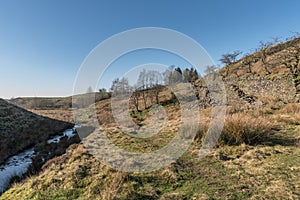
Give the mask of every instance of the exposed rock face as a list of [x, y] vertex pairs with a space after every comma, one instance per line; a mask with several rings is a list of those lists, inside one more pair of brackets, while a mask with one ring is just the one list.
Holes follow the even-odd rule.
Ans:
[[0, 99], [0, 138], [1, 136], [0, 145], [0, 164], [4, 162], [7, 158], [25, 149], [47, 140], [51, 136], [59, 133], [69, 128], [73, 127], [73, 124], [44, 117], [35, 114], [13, 105], [4, 100]]
[[295, 100], [296, 89], [294, 86], [292, 77], [288, 75], [285, 76], [279, 77], [278, 77], [273, 80], [271, 80], [267, 77], [258, 77], [241, 80], [231, 81], [229, 82], [238, 82], [241, 89], [242, 88], [245, 92], [245, 93], [259, 97], [271, 97], [275, 99], [280, 99], [285, 102], [291, 102]]
[[[290, 75], [286, 75], [272, 80], [266, 76], [266, 77], [250, 77], [242, 79], [233, 79], [225, 80], [224, 82], [226, 90], [227, 101], [227, 105], [244, 105], [246, 104], [255, 106], [255, 107], [264, 105], [260, 99], [268, 99], [273, 100], [275, 105], [278, 102], [288, 103], [289, 102], [297, 102], [296, 95], [296, 89], [294, 86], [293, 79]], [[200, 107], [206, 107], [211, 105], [210, 92], [206, 86], [204, 81], [198, 81], [196, 84], [200, 105]]]
[[[227, 104], [241, 106], [246, 104], [248, 106], [257, 105], [256, 101], [262, 101], [263, 105], [268, 104], [272, 106], [279, 102], [287, 103], [292, 102], [300, 102], [300, 36], [284, 43], [279, 43], [266, 48], [238, 60], [233, 63], [218, 70], [218, 72], [222, 78], [226, 88]], [[200, 79], [195, 82], [196, 89], [197, 87], [201, 107], [206, 107], [212, 104], [209, 95], [210, 91], [207, 91], [207, 87], [204, 79]], [[262, 58], [262, 51], [264, 52], [266, 57]], [[277, 104], [274, 108], [279, 107], [281, 105]], [[205, 77], [209, 77], [210, 74]]]

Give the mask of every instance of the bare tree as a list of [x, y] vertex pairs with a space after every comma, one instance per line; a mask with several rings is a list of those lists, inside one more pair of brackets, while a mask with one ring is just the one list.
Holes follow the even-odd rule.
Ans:
[[272, 43], [275, 44], [280, 43], [281, 42], [280, 38], [281, 40], [281, 37], [272, 37], [272, 41], [273, 39]]
[[137, 83], [139, 88], [145, 89], [146, 87], [146, 71], [144, 68], [143, 71], [140, 72]]
[[159, 72], [154, 70], [151, 70], [147, 72], [147, 74], [150, 78], [149, 77], [150, 83], [151, 88], [147, 91], [147, 95], [148, 95], [151, 101], [151, 103], [154, 103], [154, 99], [153, 101], [154, 98], [157, 105], [159, 102], [159, 93], [161, 92], [161, 88], [162, 80], [163, 80], [162, 76]]
[[215, 80], [215, 78], [216, 72], [215, 72], [217, 68], [215, 65], [209, 65], [211, 66], [207, 66], [204, 72], [205, 72], [207, 76], [212, 77], [213, 80]]
[[140, 91], [143, 101], [144, 105], [144, 109], [148, 108], [147, 107], [147, 102], [149, 97], [148, 93], [148, 89], [146, 90]]
[[273, 44], [269, 42], [266, 42], [260, 41], [259, 48], [259, 53], [262, 64], [264, 68], [267, 73], [267, 74], [271, 74], [270, 70], [269, 69], [269, 64], [267, 60], [267, 56], [270, 49], [268, 48]]
[[[163, 90], [163, 86], [159, 85], [155, 85], [157, 86], [154, 86], [151, 90], [150, 96], [151, 94], [151, 99], [155, 98], [154, 99], [155, 99], [155, 103], [158, 104], [159, 102], [159, 95], [162, 90]], [[152, 101], [153, 104], [153, 99]]]
[[147, 71], [146, 75], [148, 78], [149, 83], [148, 84], [149, 87], [147, 88], [151, 88], [157, 85], [161, 84], [163, 79], [161, 74], [158, 71], [154, 70], [150, 70], [148, 71]]
[[204, 72], [207, 74], [210, 74], [215, 72], [217, 68], [215, 65], [211, 65], [207, 66]]
[[295, 31], [297, 32], [293, 31], [291, 31], [292, 36], [286, 38], [286, 41], [290, 41], [299, 37], [300, 37], [300, 32]]
[[253, 64], [254, 63], [255, 63], [257, 59], [255, 55], [252, 55], [246, 54], [242, 61], [242, 65], [243, 63], [246, 67], [247, 65], [248, 71], [248, 73], [253, 74], [254, 74], [252, 70]]
[[138, 90], [134, 89], [134, 90], [131, 96], [131, 101], [133, 104], [137, 112], [138, 112], [140, 111], [139, 106], [139, 102], [141, 94]]
[[118, 78], [114, 80], [113, 81], [112, 85], [110, 90], [114, 93], [117, 94], [124, 94], [130, 92], [131, 88], [129, 84], [128, 79], [123, 77], [123, 78], [120, 79]]
[[[144, 106], [145, 110], [148, 106], [148, 100], [150, 99], [152, 104], [153, 100], [154, 96], [157, 100], [156, 102], [158, 103], [158, 97], [160, 90], [158, 86], [162, 83], [163, 79], [162, 75], [157, 71], [153, 70], [146, 71], [145, 69], [139, 73], [138, 82], [136, 87], [137, 92], [139, 92], [144, 104]], [[169, 74], [170, 76], [173, 74]]]
[[237, 58], [242, 52], [237, 50], [238, 51], [235, 51], [232, 53], [223, 54], [221, 57], [220, 61], [224, 64], [225, 64], [226, 72], [225, 77], [227, 77], [228, 76], [231, 65], [235, 62]]

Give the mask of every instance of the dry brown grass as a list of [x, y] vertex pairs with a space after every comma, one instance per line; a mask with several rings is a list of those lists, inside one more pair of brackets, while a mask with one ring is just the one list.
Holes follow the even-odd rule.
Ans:
[[60, 109], [54, 110], [38, 110], [32, 109], [28, 111], [30, 111], [36, 114], [46, 117], [50, 118], [67, 122], [74, 123], [73, 114], [72, 110], [58, 110]]
[[286, 124], [295, 125], [299, 125], [300, 123], [300, 104], [295, 103], [292, 103], [288, 104], [280, 110], [279, 110], [278, 114], [273, 117], [279, 122]]
[[281, 109], [281, 113], [286, 114], [299, 114], [300, 116], [300, 104], [296, 103], [289, 103], [291, 104], [287, 104], [284, 108]]
[[[265, 117], [255, 117], [249, 114], [245, 113], [236, 113], [234, 114], [230, 114], [226, 116], [226, 120], [221, 134], [219, 140], [219, 144], [225, 144], [236, 145], [244, 143], [249, 144], [255, 144], [260, 142], [264, 139], [271, 133], [273, 125], [270, 120]], [[196, 139], [200, 139], [207, 131], [209, 125], [208, 121], [205, 120], [200, 124], [200, 128], [196, 137]]]
[[239, 105], [231, 105], [233, 106], [228, 106], [227, 109], [227, 114], [232, 114], [242, 112], [246, 109], [243, 108]]
[[257, 118], [252, 116], [248, 114], [239, 113], [235, 113], [237, 114], [228, 115], [220, 138], [223, 142], [230, 144], [239, 144], [244, 143], [249, 144], [258, 143], [270, 134], [272, 126], [272, 124], [267, 118], [263, 117]]
[[115, 175], [114, 177], [106, 187], [102, 190], [100, 192], [101, 199], [106, 200], [112, 200], [116, 199], [117, 194], [121, 191], [122, 185], [124, 181], [128, 178], [128, 173], [124, 172], [118, 171]]
[[277, 102], [282, 100], [280, 99], [279, 98], [268, 95], [264, 95], [266, 96], [261, 96], [257, 99], [260, 101], [265, 105], [273, 105]]

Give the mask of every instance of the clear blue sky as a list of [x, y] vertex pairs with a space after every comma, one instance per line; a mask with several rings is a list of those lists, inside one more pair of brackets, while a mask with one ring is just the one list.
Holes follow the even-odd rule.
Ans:
[[[165, 0], [137, 1], [129, 0], [111, 1], [101, 0], [97, 1], [89, 0], [85, 1], [67, 0], [0, 0], [0, 82], [1, 86], [0, 97], [7, 98], [22, 96], [64, 96], [71, 95], [77, 71], [84, 59], [92, 49], [102, 41], [115, 34], [129, 29], [141, 27], [162, 27], [177, 30], [191, 37], [201, 44], [217, 63], [221, 55], [230, 51], [239, 50], [245, 52], [257, 47], [259, 40], [269, 40], [273, 37], [278, 36], [286, 37], [291, 35], [290, 31], [300, 31], [300, 0], [227, 0], [169, 1]], [[111, 83], [106, 83], [106, 87]]]

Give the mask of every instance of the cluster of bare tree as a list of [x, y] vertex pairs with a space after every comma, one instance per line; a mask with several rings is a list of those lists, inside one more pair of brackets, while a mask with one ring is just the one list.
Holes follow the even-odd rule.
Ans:
[[138, 77], [137, 84], [133, 86], [130, 86], [127, 78], [115, 79], [113, 82], [110, 90], [116, 94], [120, 94], [127, 93], [134, 91], [139, 91], [148, 89], [160, 85], [169, 85], [181, 82], [193, 82], [199, 78], [199, 76], [197, 70], [193, 68], [185, 68], [182, 72], [181, 68], [172, 66], [165, 71], [166, 72], [161, 73], [157, 71], [153, 70], [147, 70], [143, 69], [140, 73]]
[[[273, 37], [273, 41], [267, 42], [260, 41], [258, 48], [254, 52], [245, 54], [241, 62], [241, 67], [247, 66], [248, 73], [254, 74], [252, 68], [254, 63], [261, 61], [263, 67], [267, 74], [271, 74], [271, 68], [275, 65], [281, 64], [280, 62], [290, 69], [293, 74], [298, 77], [298, 73], [299, 72], [295, 73], [295, 69], [297, 68], [298, 64], [296, 64], [299, 56], [299, 43], [294, 41], [295, 39], [299, 39], [300, 33], [296, 32], [293, 36], [287, 38], [285, 43], [282, 42], [279, 37]], [[225, 72], [224, 77], [227, 77], [234, 63], [236, 63], [238, 56], [243, 53], [240, 51], [235, 51], [231, 53], [222, 54], [220, 61], [225, 65]], [[284, 53], [276, 59], [272, 61], [268, 60], [268, 56], [276, 53], [284, 50]], [[235, 72], [238, 78], [237, 70]]]
[[[300, 100], [300, 32], [294, 32], [293, 36], [286, 38], [285, 42], [281, 41], [278, 37], [273, 38], [273, 41], [269, 42], [260, 42], [258, 48], [254, 52], [246, 54], [239, 64], [242, 65], [239, 67], [247, 67], [247, 71], [251, 74], [256, 74], [253, 70], [254, 63], [260, 61], [267, 75], [271, 74], [273, 68], [277, 66], [285, 66], [290, 72], [293, 77], [294, 83], [296, 90], [295, 96]], [[233, 64], [237, 64], [236, 57], [242, 52], [236, 51], [228, 54], [223, 54], [220, 60], [224, 65], [225, 63], [226, 73], [222, 76], [224, 77], [228, 76], [230, 70]], [[237, 70], [235, 69], [237, 76], [238, 78]]]
[[[148, 89], [136, 90], [132, 93], [131, 97], [131, 101], [136, 109], [138, 111], [142, 110], [139, 108], [143, 107], [145, 109], [146, 109], [155, 104], [158, 104], [159, 102], [159, 95], [162, 90], [163, 90], [163, 86], [161, 85], [157, 85], [150, 88]], [[143, 105], [140, 105], [141, 104]]]
[[145, 70], [145, 69], [141, 71], [138, 77], [137, 83], [131, 87], [127, 78], [115, 79], [113, 82], [110, 90], [116, 95], [128, 94], [132, 93], [131, 96], [131, 100], [137, 111], [140, 111], [140, 107], [145, 109], [156, 103], [157, 105], [159, 102], [159, 95], [162, 90], [164, 86], [162, 85], [169, 85], [178, 83], [184, 81], [193, 82], [199, 78], [197, 70], [193, 68], [187, 68], [182, 71], [179, 67], [172, 66], [162, 73], [154, 70]]
[[[197, 70], [193, 68], [186, 68], [183, 70], [178, 67], [172, 66], [163, 73], [153, 70], [143, 70], [139, 73], [137, 84], [133, 86], [129, 85], [128, 79], [124, 78], [114, 80], [112, 84], [111, 91], [116, 94], [121, 94], [133, 92], [131, 97], [132, 101], [138, 111], [142, 107], [147, 108], [155, 103], [159, 103], [159, 93], [162, 91], [163, 85], [170, 85], [182, 82], [195, 82], [199, 77]], [[243, 59], [239, 63], [241, 67], [247, 67], [247, 72], [251, 74], [256, 74], [253, 70], [254, 63], [260, 61], [266, 72], [266, 74], [271, 74], [271, 68], [276, 65], [284, 65], [289, 69], [294, 78], [296, 87], [300, 85], [300, 43], [299, 32], [297, 35], [287, 39], [287, 42], [283, 43], [277, 37], [271, 42], [260, 42], [258, 47], [253, 54], [249, 53], [245, 54]], [[220, 60], [225, 66], [225, 73], [222, 77], [227, 77], [233, 65], [238, 63], [237, 58], [243, 53], [240, 51], [233, 51], [235, 52], [223, 54]], [[205, 73], [213, 75], [216, 69], [216, 66], [207, 66]], [[276, 58], [271, 60], [269, 56], [279, 52]], [[238, 70], [234, 70], [238, 78]], [[144, 102], [141, 107], [140, 102]]]
[[129, 83], [128, 79], [124, 77], [120, 79], [118, 78], [114, 79], [112, 83], [112, 85], [110, 91], [117, 95], [120, 94], [126, 94], [135, 91], [139, 91], [144, 90], [155, 87], [155, 86], [164, 84], [163, 83], [163, 78], [161, 74], [157, 71], [153, 70], [150, 70], [148, 71], [144, 69], [144, 70], [140, 72], [137, 82], [138, 83], [132, 86]]
[[120, 79], [118, 78], [114, 79], [112, 83], [112, 85], [110, 91], [114, 93], [116, 95], [125, 94], [130, 92], [131, 90], [132, 92], [132, 88], [129, 84], [129, 82], [127, 78], [124, 77]]
[[162, 90], [163, 86], [163, 76], [158, 71], [152, 70], [147, 70], [143, 69], [140, 73], [138, 78], [137, 83], [134, 87], [134, 91], [132, 95], [132, 101], [137, 111], [141, 110], [140, 109], [139, 102], [142, 101], [144, 109], [145, 109], [154, 104], [154, 103], [158, 104], [159, 102], [159, 94]]
[[[163, 83], [163, 79], [162, 75], [158, 71], [152, 70], [148, 70], [148, 71], [144, 69], [140, 73], [138, 77], [137, 84], [131, 86], [127, 78], [122, 78], [120, 79], [118, 78], [113, 81], [112, 86], [110, 90], [115, 94], [113, 95], [120, 95], [132, 93], [131, 96], [131, 101], [132, 103], [135, 107], [137, 111], [140, 111], [140, 108], [143, 107], [145, 109], [154, 104], [159, 102], [159, 93], [161, 92]], [[142, 106], [141, 105], [141, 101], [143, 105]]]
[[146, 89], [151, 88], [158, 85], [162, 85], [163, 83], [163, 78], [161, 74], [158, 71], [154, 70], [148, 70], [144, 69], [140, 72], [137, 83], [137, 88], [135, 89]]

